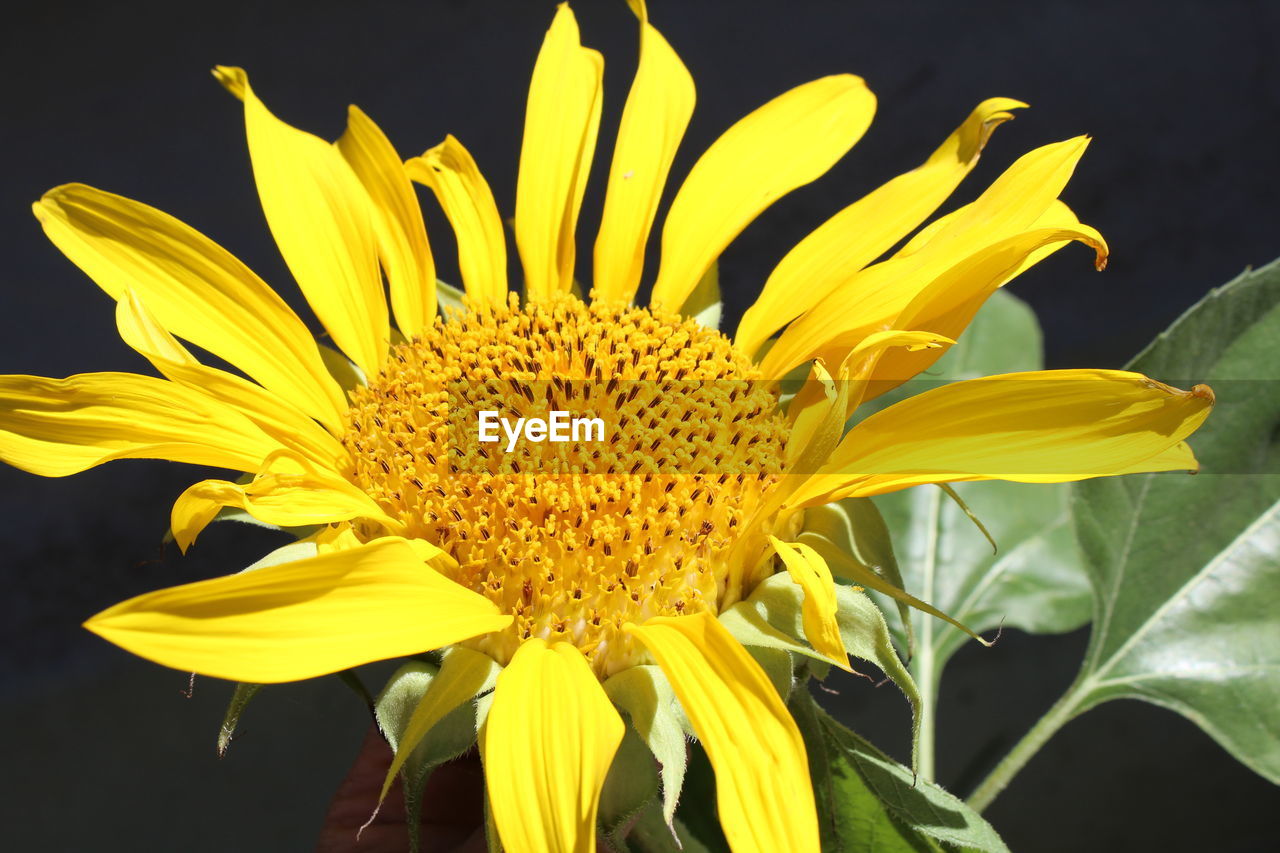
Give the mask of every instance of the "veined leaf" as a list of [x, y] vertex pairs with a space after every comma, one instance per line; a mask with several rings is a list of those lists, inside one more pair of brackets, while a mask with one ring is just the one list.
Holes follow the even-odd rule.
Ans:
[[1107, 700], [1126, 697], [1144, 700], [1179, 712], [1206, 731], [1246, 766], [1280, 784], [1280, 623], [1275, 614], [1280, 595], [1280, 467], [1277, 446], [1280, 409], [1280, 263], [1273, 263], [1208, 294], [1136, 358], [1129, 367], [1174, 383], [1205, 382], [1214, 387], [1220, 404], [1191, 441], [1202, 468], [1198, 475], [1144, 474], [1075, 484], [1073, 510], [1094, 594], [1094, 628], [1083, 668], [1072, 687], [975, 792], [970, 802], [980, 809], [989, 804], [1044, 740], [1073, 717]]
[[1080, 710], [1120, 696], [1142, 699], [1177, 710], [1199, 725], [1244, 763], [1273, 782], [1280, 783], [1280, 471], [1276, 432], [1280, 425], [1280, 263], [1274, 263], [1210, 293], [1133, 361], [1132, 369], [1177, 381], [1198, 380], [1216, 387], [1220, 405], [1191, 441], [1203, 468], [1197, 477], [1146, 474], [1078, 484], [1075, 489], [1077, 525], [1097, 598], [1095, 628], [1078, 692]]
[[1007, 853], [1007, 848], [992, 827], [966, 804], [937, 786], [920, 779], [827, 715], [807, 692], [797, 691], [789, 705], [806, 743], [817, 801], [823, 850], [837, 853], [924, 853], [946, 849], [941, 844], [987, 853]]

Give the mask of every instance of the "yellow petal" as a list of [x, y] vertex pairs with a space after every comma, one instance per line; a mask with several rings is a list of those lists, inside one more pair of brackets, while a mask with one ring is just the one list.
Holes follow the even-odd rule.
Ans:
[[775, 551], [782, 559], [791, 577], [803, 590], [802, 618], [806, 638], [812, 647], [842, 669], [852, 672], [837, 620], [837, 603], [834, 579], [824, 559], [811, 547], [803, 543], [786, 543], [770, 535], [770, 541]]
[[255, 181], [266, 219], [281, 253], [311, 307], [337, 345], [370, 377], [379, 370], [389, 342], [389, 323], [379, 267], [372, 203], [355, 172], [335, 147], [276, 118], [255, 95], [243, 69], [219, 66], [214, 72], [219, 81], [244, 102], [246, 132]]
[[624, 724], [579, 649], [563, 641], [550, 646], [535, 637], [522, 643], [499, 678], [483, 736], [485, 772], [491, 810], [504, 848], [511, 853], [588, 853], [596, 848], [596, 816], [601, 788], [624, 731]]
[[387, 515], [367, 494], [335, 473], [318, 468], [298, 458], [278, 454], [267, 462], [266, 470], [246, 485], [220, 480], [205, 480], [192, 485], [177, 500], [171, 511], [171, 529], [180, 549], [184, 552], [224, 506], [238, 507], [263, 522], [284, 527], [324, 524], [361, 518], [379, 522], [392, 532], [401, 532], [404, 526]]
[[643, 2], [636, 7], [641, 28], [639, 65], [620, 122], [600, 228], [595, 246], [593, 277], [596, 300], [631, 302], [640, 283], [646, 245], [669, 170], [696, 103], [694, 81], [674, 50], [649, 22]]
[[[927, 328], [954, 339], [959, 337], [991, 294], [1026, 269], [1073, 241], [1080, 241], [1095, 249], [1097, 265], [1104, 265], [1108, 250], [1102, 235], [1089, 226], [1078, 223], [1040, 227], [1043, 217], [1033, 229], [985, 247], [959, 262], [924, 287], [900, 313], [894, 324], [914, 328]], [[929, 368], [941, 355], [940, 351], [898, 351], [887, 353], [876, 365], [868, 398], [884, 392]], [[1058, 205], [1050, 211], [1066, 210], [1065, 205]]]
[[734, 853], [786, 851], [801, 853], [819, 850], [818, 824], [804, 745], [797, 727], [767, 675], [712, 614], [705, 612], [689, 616], [652, 618], [642, 625], [628, 627], [647, 647], [667, 675], [715, 770], [718, 811], [721, 824]]
[[183, 223], [149, 206], [83, 185], [71, 184], [50, 190], [32, 208], [51, 241], [108, 294], [119, 301], [130, 288], [138, 294], [165, 329], [231, 363], [265, 387], [335, 431], [341, 431], [341, 416], [346, 408], [345, 398], [322, 364], [313, 338], [299, 318], [263, 281], [227, 251]]
[[1059, 370], [1008, 374], [954, 383], [911, 397], [867, 418], [848, 433], [828, 463], [787, 499], [788, 507], [812, 506], [851, 496], [870, 496], [924, 483], [995, 479], [1023, 482], [1061, 482], [1140, 471], [1186, 468], [1184, 452], [1173, 450], [1205, 420], [1213, 404], [1213, 392], [1202, 384], [1188, 392], [1172, 388], [1133, 372], [1100, 370]]
[[530, 83], [517, 190], [515, 224], [516, 242], [525, 272], [526, 292], [530, 301], [544, 301], [555, 294], [570, 292], [574, 277], [576, 224], [593, 155], [600, 117], [603, 60], [598, 52], [581, 47], [577, 22], [567, 3], [561, 3], [544, 41]]
[[255, 472], [265, 458], [282, 446], [240, 413], [195, 390], [167, 380], [124, 373], [94, 373], [58, 379], [18, 375], [0, 376], [0, 460], [26, 471], [44, 476], [66, 476], [118, 458], [153, 458]]
[[243, 414], [283, 446], [297, 451], [323, 466], [335, 467], [348, 455], [340, 442], [290, 402], [243, 378], [218, 369], [202, 365], [164, 329], [131, 288], [125, 292], [117, 304], [117, 326], [123, 340], [152, 363], [166, 378], [207, 395]]
[[745, 227], [778, 198], [822, 175], [853, 146], [870, 124], [876, 101], [861, 79], [848, 74], [818, 79], [784, 93], [746, 116], [726, 131], [696, 162], [671, 205], [662, 234], [662, 260], [650, 304], [670, 310], [679, 310], [708, 267]]
[[450, 222], [457, 238], [459, 265], [467, 295], [475, 307], [505, 305], [507, 297], [507, 257], [503, 224], [491, 190], [470, 153], [457, 139], [450, 135], [441, 144], [406, 162], [406, 169], [411, 179], [430, 187]]
[[1010, 98], [993, 98], [983, 102], [922, 165], [886, 183], [830, 218], [793, 248], [774, 269], [758, 299], [744, 315], [735, 336], [736, 345], [752, 355], [768, 337], [834, 291], [918, 225], [944, 201], [972, 169], [995, 128], [1013, 117], [1010, 110], [1027, 106]]
[[[1055, 210], [1056, 200], [1086, 148], [1088, 139], [1079, 138], [1039, 148], [1021, 157], [975, 201], [923, 231], [929, 239], [918, 246], [911, 243], [898, 254], [855, 275], [818, 302], [785, 330], [764, 358], [761, 366], [768, 376], [783, 376], [790, 368], [822, 353], [829, 361], [873, 331], [888, 328], [922, 328], [955, 338], [947, 330], [914, 324], [904, 312], [915, 298], [946, 272], [1008, 240], [1036, 229], [1042, 217]], [[1095, 230], [1081, 228], [1089, 238], [1105, 256], [1105, 245]], [[1020, 263], [1008, 268], [1001, 284], [1025, 267]]]
[[391, 306], [399, 330], [408, 338], [412, 338], [434, 320], [436, 313], [436, 274], [420, 207], [400, 157], [379, 127], [359, 108], [350, 106], [347, 130], [335, 144], [367, 191], [373, 206], [373, 225], [380, 259], [388, 282]]
[[405, 540], [381, 539], [360, 547], [148, 593], [109, 608], [84, 623], [86, 628], [128, 651], [174, 669], [238, 681], [270, 684], [304, 679], [379, 660], [430, 650], [505, 627], [512, 621], [485, 598], [458, 585], [426, 566]]

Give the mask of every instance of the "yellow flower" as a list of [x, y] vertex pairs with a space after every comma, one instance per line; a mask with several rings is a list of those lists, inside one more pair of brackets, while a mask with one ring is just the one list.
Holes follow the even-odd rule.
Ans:
[[[807, 507], [929, 483], [997, 478], [1047, 483], [1129, 472], [1196, 468], [1186, 442], [1213, 404], [1207, 387], [1180, 392], [1136, 374], [1101, 370], [1050, 371], [953, 383], [885, 409], [844, 434], [846, 418], [862, 402], [928, 367], [965, 328], [986, 297], [1027, 267], [1074, 240], [1106, 257], [1105, 241], [1057, 199], [1086, 144], [1080, 137], [1022, 156], [975, 201], [929, 223], [899, 250], [876, 262], [935, 211], [973, 166], [993, 130], [1023, 104], [1002, 97], [981, 103], [926, 161], [834, 215], [781, 259], [732, 340], [692, 318], [723, 248], [774, 200], [823, 174], [868, 128], [876, 101], [859, 77], [832, 75], [785, 92], [729, 128], [694, 164], [667, 212], [649, 307], [634, 307], [650, 232], [671, 163], [695, 104], [693, 80], [638, 1], [641, 56], [614, 150], [587, 303], [575, 294], [576, 224], [600, 124], [602, 56], [583, 47], [567, 4], [557, 12], [532, 73], [513, 228], [524, 277], [524, 300], [508, 294], [502, 215], [472, 156], [454, 137], [405, 163], [367, 115], [354, 108], [336, 146], [280, 122], [257, 97], [241, 69], [217, 68], [216, 77], [242, 101], [255, 180], [275, 243], [339, 353], [314, 340], [300, 319], [262, 280], [210, 239], [147, 205], [78, 184], [51, 189], [34, 207], [48, 237], [115, 300], [120, 335], [165, 378], [120, 373], [0, 378], [0, 459], [35, 474], [62, 477], [119, 457], [157, 458], [230, 469], [248, 478], [197, 482], [176, 501], [171, 526], [183, 549], [227, 506], [279, 527], [322, 526], [289, 552], [247, 572], [150, 593], [98, 613], [85, 626], [119, 646], [168, 667], [247, 682], [284, 682], [378, 660], [446, 648], [441, 669], [403, 737], [396, 765], [436, 720], [489, 688], [494, 667], [502, 666], [480, 736], [494, 822], [507, 850], [593, 850], [599, 792], [625, 730], [620, 705], [653, 747], [656, 725], [636, 718], [637, 680], [676, 699], [716, 770], [719, 817], [734, 850], [818, 850], [818, 829], [803, 743], [777, 689], [718, 616], [784, 569], [804, 596], [800, 642], [847, 668], [832, 571], [798, 536]], [[478, 413], [586, 409], [605, 415], [607, 440], [485, 445], [465, 428]], [[455, 231], [466, 308], [437, 318], [442, 295], [411, 179], [430, 187]], [[806, 366], [812, 379], [784, 406], [776, 379]], [[201, 363], [178, 338], [225, 360], [238, 374]], [[673, 809], [680, 775], [664, 765], [667, 802]]]

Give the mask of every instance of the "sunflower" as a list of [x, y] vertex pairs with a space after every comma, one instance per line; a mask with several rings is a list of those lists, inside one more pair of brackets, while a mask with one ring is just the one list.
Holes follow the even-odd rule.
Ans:
[[[927, 160], [831, 217], [780, 260], [731, 340], [715, 328], [716, 258], [743, 228], [780, 196], [821, 176], [869, 127], [876, 101], [859, 77], [835, 74], [791, 89], [734, 124], [696, 161], [667, 210], [649, 304], [636, 305], [646, 247], [671, 165], [695, 104], [693, 79], [636, 0], [640, 59], [617, 134], [587, 299], [580, 296], [575, 229], [600, 126], [602, 56], [582, 46], [572, 10], [560, 5], [536, 61], [527, 105], [513, 224], [524, 294], [509, 293], [503, 217], [474, 159], [454, 137], [405, 162], [370, 118], [352, 106], [345, 134], [333, 145], [276, 119], [238, 68], [217, 67], [216, 78], [242, 102], [254, 176], [273, 239], [335, 348], [316, 341], [284, 301], [246, 266], [205, 236], [150, 206], [80, 184], [55, 187], [33, 206], [48, 238], [116, 301], [119, 333], [161, 376], [120, 373], [0, 377], [0, 459], [39, 476], [66, 476], [117, 458], [157, 458], [239, 471], [239, 480], [203, 480], [183, 492], [172, 510], [172, 533], [184, 551], [219, 513], [240, 512], [301, 537], [244, 572], [145, 594], [93, 616], [85, 627], [128, 651], [172, 668], [253, 684], [300, 680], [375, 661], [439, 650], [438, 669], [401, 735], [388, 784], [414, 747], [450, 712], [472, 702], [494, 827], [509, 851], [594, 849], [600, 792], [623, 738], [633, 732], [660, 760], [667, 821], [679, 796], [687, 732], [701, 741], [715, 771], [719, 819], [733, 850], [818, 850], [818, 828], [804, 744], [774, 681], [742, 639], [741, 605], [766, 594], [795, 604], [790, 622], [753, 627], [781, 646], [849, 669], [850, 634], [840, 615], [860, 593], [832, 578], [837, 556], [798, 541], [815, 508], [922, 484], [999, 478], [1034, 483], [1197, 467], [1186, 441], [1212, 408], [1210, 389], [1177, 390], [1135, 373], [1105, 370], [1046, 371], [956, 382], [898, 402], [844, 430], [853, 409], [930, 366], [965, 328], [985, 299], [1021, 271], [1074, 240], [1106, 259], [1106, 242], [1057, 199], [1088, 142], [1083, 137], [1038, 148], [1017, 160], [976, 200], [921, 227], [972, 168], [994, 129], [1024, 105], [1003, 97], [982, 102]], [[593, 414], [608, 434], [560, 441], [481, 442], [475, 420], [483, 413], [528, 417], [558, 411]], [[438, 281], [413, 183], [429, 187], [455, 232], [464, 295]], [[179, 339], [221, 359], [236, 372], [201, 362]], [[808, 375], [795, 394], [782, 394], [782, 377]]]

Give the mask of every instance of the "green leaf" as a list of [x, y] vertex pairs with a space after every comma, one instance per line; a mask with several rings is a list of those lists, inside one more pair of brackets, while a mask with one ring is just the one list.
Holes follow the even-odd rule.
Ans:
[[841, 853], [919, 853], [943, 850], [939, 842], [985, 853], [1005, 853], [1007, 848], [991, 826], [964, 803], [936, 785], [920, 779], [827, 715], [807, 692], [797, 691], [789, 705], [805, 740], [818, 809], [823, 849]]
[[1075, 514], [1097, 600], [1095, 627], [1077, 695], [1078, 711], [1121, 696], [1142, 699], [1175, 710], [1199, 725], [1242, 762], [1273, 782], [1280, 783], [1280, 546], [1280, 380], [1280, 265], [1278, 261], [1210, 293], [1133, 361], [1130, 368], [1172, 383], [1205, 382], [1217, 388], [1219, 404], [1191, 443], [1202, 465], [1200, 475], [1155, 474], [1077, 484]]
[[217, 751], [219, 758], [224, 757], [234, 736], [240, 718], [249, 702], [259, 691], [263, 685], [250, 683], [237, 683], [219, 731], [217, 742]]
[[979, 810], [989, 804], [1054, 731], [1079, 714], [1113, 698], [1136, 698], [1177, 711], [1199, 726], [1245, 764], [1272, 782], [1280, 783], [1280, 626], [1275, 607], [1280, 598], [1280, 470], [1277, 443], [1280, 421], [1280, 263], [1273, 263], [1211, 292], [1134, 359], [1130, 368], [1183, 387], [1201, 381], [1216, 387], [1219, 404], [1190, 442], [1202, 465], [1195, 477], [1178, 473], [1144, 474], [1082, 482], [1073, 486], [1073, 512], [1094, 594], [1094, 626], [1085, 660], [1075, 683], [974, 792], [970, 801]]

